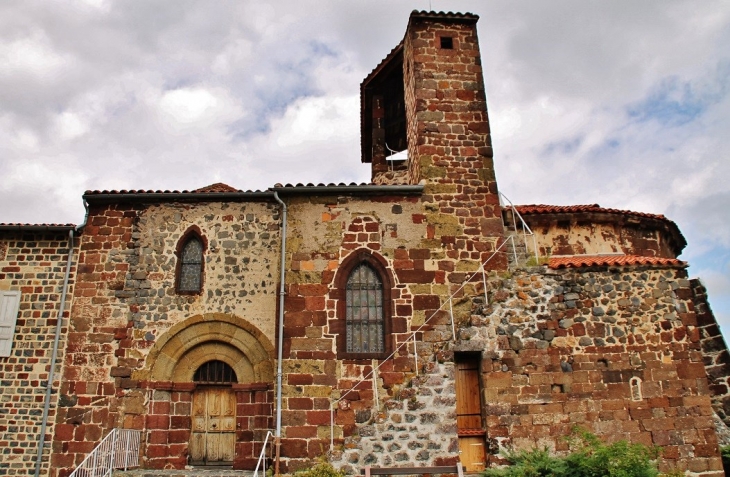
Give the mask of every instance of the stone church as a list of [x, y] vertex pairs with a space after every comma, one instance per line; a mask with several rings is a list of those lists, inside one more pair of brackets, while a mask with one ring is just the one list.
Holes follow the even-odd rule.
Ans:
[[140, 466], [152, 469], [180, 469], [190, 466], [226, 465], [253, 470], [261, 456], [281, 473], [290, 473], [325, 455], [337, 466], [357, 475], [364, 466], [449, 465], [459, 462], [472, 473], [502, 462], [502, 449], [540, 447], [566, 451], [565, 435], [579, 425], [607, 441], [626, 440], [661, 447], [660, 468], [686, 470], [695, 475], [722, 475], [717, 433], [729, 416], [727, 350], [699, 281], [687, 278], [686, 263], [677, 258], [687, 243], [675, 223], [661, 215], [588, 206], [512, 205], [501, 202], [495, 175], [475, 15], [413, 11], [403, 39], [361, 83], [362, 161], [372, 166], [370, 184], [279, 184], [262, 191], [243, 191], [221, 183], [190, 191], [88, 191], [82, 196], [88, 212], [82, 224], [0, 224], [0, 475], [67, 477], [114, 428], [141, 431]]

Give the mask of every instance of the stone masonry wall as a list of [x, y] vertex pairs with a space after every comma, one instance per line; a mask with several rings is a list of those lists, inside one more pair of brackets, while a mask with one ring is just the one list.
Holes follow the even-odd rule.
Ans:
[[485, 306], [482, 298], [475, 298], [475, 312], [468, 327], [461, 329], [461, 341], [455, 349], [483, 349], [484, 399], [488, 439], [496, 444], [523, 448], [537, 446], [566, 451], [566, 443], [561, 439], [575, 425], [586, 428], [607, 441], [623, 439], [663, 447], [660, 469], [676, 468], [704, 475], [718, 475], [722, 472], [696, 316], [693, 310], [691, 285], [683, 269], [599, 269], [538, 272], [521, 272], [509, 279], [490, 283], [490, 302]]
[[[150, 383], [145, 380], [153, 363], [146, 362], [146, 357], [167, 331], [193, 317], [199, 322], [222, 315], [229, 321], [243, 324], [273, 350], [276, 303], [276, 276], [278, 268], [279, 220], [278, 207], [267, 203], [172, 203], [155, 205], [102, 205], [92, 207], [82, 239], [78, 284], [75, 295], [61, 394], [62, 406], [58, 416], [54, 448], [54, 466], [62, 477], [67, 475], [113, 427], [165, 430], [165, 444], [146, 456], [148, 467], [183, 466], [187, 447], [183, 432], [189, 432], [189, 417], [184, 417], [190, 389], [176, 389], [172, 383]], [[199, 295], [176, 295], [175, 288], [176, 245], [190, 226], [198, 227], [206, 243], [203, 292]], [[150, 448], [160, 444], [161, 432], [147, 433]]]
[[[461, 260], [474, 260], [478, 263], [485, 261], [503, 240], [503, 226], [492, 156], [491, 140], [478, 40], [476, 34], [476, 20], [432, 18], [430, 14], [413, 12], [404, 41], [404, 76], [409, 148], [409, 173], [413, 184], [425, 179], [424, 201], [429, 223], [433, 225], [449, 257]], [[506, 258], [501, 256], [489, 263], [489, 269], [500, 270], [506, 268]], [[451, 38], [453, 49], [441, 48], [441, 37]]]
[[419, 373], [416, 377], [413, 355], [401, 357], [401, 364], [410, 359], [411, 368], [403, 367], [403, 379], [393, 382], [387, 372], [378, 373], [379, 406], [372, 397], [372, 378], [362, 383], [361, 401], [350, 402], [347, 397], [338, 403], [337, 416], [354, 403], [360, 404], [354, 415], [355, 427], [331, 455], [336, 465], [354, 474], [364, 465], [396, 465], [400, 462], [443, 464], [454, 462], [458, 454], [454, 407], [453, 352], [482, 352], [482, 400], [490, 465], [501, 464], [500, 449], [546, 447], [557, 452], [567, 451], [565, 437], [575, 425], [591, 431], [607, 442], [625, 439], [662, 448], [661, 470], [677, 469], [697, 475], [721, 475], [722, 469], [696, 317], [693, 309], [691, 285], [683, 269], [601, 268], [578, 271], [537, 268], [515, 272], [512, 276], [489, 278], [487, 305], [482, 294], [468, 293], [464, 296], [472, 305], [471, 317], [455, 312], [459, 339], [451, 342], [449, 322], [437, 314], [429, 331], [419, 335]]
[[[330, 450], [330, 407], [335, 405], [334, 443], [340, 449], [348, 449], [340, 457], [343, 464], [356, 467], [364, 462], [385, 464], [389, 450], [398, 447], [398, 463], [407, 456], [425, 465], [454, 461], [456, 440], [453, 377], [453, 363], [435, 358], [452, 336], [449, 314], [442, 309], [443, 299], [463, 283], [467, 274], [477, 269], [479, 262], [454, 259], [435, 235], [439, 226], [430, 223], [419, 197], [380, 196], [376, 198], [330, 197], [291, 199], [289, 210], [285, 311], [282, 470], [290, 473]], [[338, 335], [345, 331], [340, 328], [335, 280], [340, 265], [352, 254], [364, 250], [377, 254], [385, 262], [392, 285], [391, 337], [394, 353], [392, 359], [382, 362], [374, 388], [371, 373], [378, 360], [338, 359]], [[453, 308], [462, 321], [468, 321], [471, 312], [470, 303], [464, 296], [477, 293], [477, 284], [469, 284]], [[414, 381], [415, 365], [411, 333], [423, 325], [418, 335], [424, 375]], [[428, 447], [422, 446], [414, 436], [414, 426], [419, 426], [418, 436], [436, 429], [444, 438]], [[382, 432], [390, 432], [395, 441], [380, 451], [375, 444]], [[376, 399], [388, 407], [388, 417], [383, 417], [375, 405]], [[414, 393], [415, 383], [429, 383], [420, 392]], [[367, 440], [364, 433], [372, 433], [373, 439]], [[413, 442], [403, 440], [406, 433]]]
[[[0, 358], [0, 474], [10, 476], [28, 476], [34, 472], [39, 441], [45, 390], [49, 375], [53, 345], [68, 253], [69, 238], [67, 233], [46, 234], [13, 232], [4, 234], [0, 239], [0, 290], [18, 290], [22, 292], [11, 357]], [[44, 450], [41, 476], [48, 472], [51, 439], [58, 402], [58, 396], [66, 337], [68, 327], [64, 323], [62, 330], [48, 421], [46, 443], [49, 448]], [[72, 266], [67, 297], [72, 293], [76, 266]], [[64, 320], [68, 318], [68, 308], [64, 312]]]
[[[653, 220], [647, 220], [641, 225], [625, 223], [622, 217], [613, 215], [608, 219], [597, 220], [587, 217], [576, 220], [548, 220], [537, 216], [525, 215], [524, 219], [533, 231], [537, 240], [538, 254], [542, 256], [561, 255], [592, 255], [614, 253], [655, 257], [676, 258], [676, 254], [665, 235], [662, 225]], [[506, 213], [507, 217], [511, 228], [511, 213]], [[614, 223], [609, 222], [611, 218], [615, 219]]]
[[[699, 329], [704, 362], [708, 378], [713, 407], [715, 411], [726, 426], [730, 426], [730, 355], [718, 324], [710, 307], [705, 286], [697, 279], [693, 279], [691, 283], [693, 294], [694, 307], [697, 317], [697, 324]], [[722, 445], [729, 445], [728, 430], [720, 434], [726, 437]]]

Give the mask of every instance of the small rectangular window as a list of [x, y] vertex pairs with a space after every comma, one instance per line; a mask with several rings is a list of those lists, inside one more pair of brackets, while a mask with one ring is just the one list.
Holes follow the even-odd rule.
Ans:
[[447, 37], [443, 36], [445, 37], [440, 37], [440, 45], [441, 49], [453, 49], [453, 38], [451, 37]]
[[15, 328], [18, 313], [20, 298], [20, 291], [12, 291], [4, 290], [0, 292], [0, 357], [9, 357], [11, 353]]

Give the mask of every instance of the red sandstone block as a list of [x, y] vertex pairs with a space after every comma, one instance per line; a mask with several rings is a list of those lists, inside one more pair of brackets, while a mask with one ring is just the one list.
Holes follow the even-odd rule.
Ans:
[[169, 429], [169, 416], [163, 415], [147, 415], [146, 418], [147, 428], [152, 429]]
[[147, 458], [151, 459], [163, 457], [167, 457], [170, 453], [167, 445], [148, 445], [145, 454]]
[[93, 450], [95, 446], [95, 442], [82, 442], [72, 441], [68, 443], [67, 450], [69, 453], [88, 454]]
[[313, 384], [313, 376], [310, 374], [288, 374], [287, 377], [287, 383], [290, 385], [309, 385]]
[[305, 299], [305, 309], [308, 311], [325, 310], [325, 296], [306, 296]]
[[313, 410], [306, 412], [306, 422], [308, 425], [312, 425], [316, 426], [321, 425], [330, 425], [331, 414], [329, 410]]
[[393, 268], [396, 270], [407, 270], [412, 269], [414, 268], [414, 264], [412, 260], [408, 259], [397, 259], [393, 261]]
[[435, 295], [415, 295], [413, 299], [413, 310], [433, 310], [438, 309], [441, 305], [439, 296]]
[[316, 437], [317, 433], [317, 426], [292, 426], [285, 428], [285, 437], [292, 438], [309, 438]]
[[705, 368], [703, 363], [680, 363], [677, 367], [677, 374], [680, 379], [684, 379], [705, 378]]
[[292, 410], [309, 410], [313, 409], [313, 402], [312, 398], [296, 398], [292, 397], [287, 400], [288, 404], [288, 408]]
[[307, 445], [307, 441], [302, 439], [298, 439], [283, 438], [281, 441], [281, 452], [282, 456], [290, 458], [302, 458], [308, 456]]
[[304, 297], [287, 295], [285, 298], [285, 302], [284, 307], [287, 312], [291, 312], [304, 311], [305, 309], [305, 302]]
[[168, 401], [157, 401], [153, 403], [153, 408], [152, 413], [155, 414], [170, 414], [170, 402]]
[[161, 430], [151, 430], [148, 434], [148, 444], [168, 444], [168, 432]]
[[687, 396], [683, 397], [683, 402], [685, 406], [690, 407], [692, 406], [707, 407], [711, 406], [711, 400], [709, 396], [703, 395], [701, 396]]
[[186, 429], [190, 428], [191, 424], [191, 416], [170, 416], [170, 429]]

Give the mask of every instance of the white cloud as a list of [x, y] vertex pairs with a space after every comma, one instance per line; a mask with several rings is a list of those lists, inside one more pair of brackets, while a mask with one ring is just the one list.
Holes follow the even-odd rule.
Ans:
[[216, 113], [220, 110], [222, 105], [216, 97], [205, 89], [201, 88], [189, 89], [191, 88], [181, 88], [164, 93], [160, 99], [159, 104], [160, 109], [170, 117], [171, 119], [184, 126], [202, 123], [203, 127], [213, 121], [216, 117]]
[[0, 70], [0, 76], [8, 77], [30, 75], [48, 80], [60, 73], [67, 60], [64, 56], [55, 51], [47, 37], [42, 32], [36, 31], [33, 35], [0, 45], [0, 62], [3, 66]]
[[61, 139], [67, 140], [71, 140], [83, 135], [89, 131], [89, 125], [81, 119], [79, 115], [72, 112], [64, 112], [56, 117], [56, 126], [57, 132]]
[[[410, 9], [429, 6], [382, 0], [363, 2], [128, 2], [108, 0], [74, 2], [0, 2], [0, 149], [2, 221], [77, 222], [84, 218], [80, 196], [84, 189], [191, 189], [221, 180], [241, 188], [266, 188], [277, 182], [334, 182], [367, 181], [370, 172], [359, 160], [359, 83], [403, 37]], [[730, 146], [725, 138], [730, 127], [730, 4], [721, 0], [578, 2], [507, 1], [433, 0], [434, 10], [474, 11], [480, 15], [479, 35], [500, 190], [517, 203], [599, 203], [604, 206], [662, 213], [677, 221], [691, 243], [684, 256], [701, 260], [708, 250], [730, 251], [730, 160]], [[719, 265], [706, 264], [701, 273], [728, 275]]]

